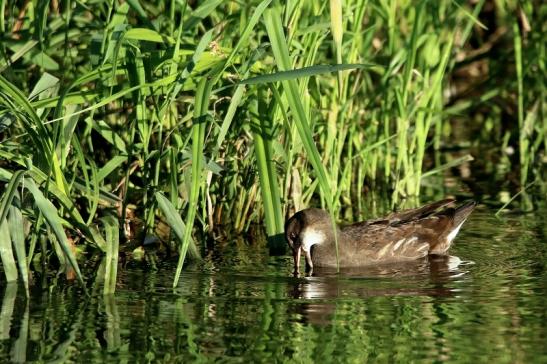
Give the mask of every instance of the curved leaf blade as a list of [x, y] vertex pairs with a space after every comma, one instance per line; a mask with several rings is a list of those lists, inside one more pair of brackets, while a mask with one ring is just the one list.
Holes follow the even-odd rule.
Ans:
[[[166, 219], [168, 224], [175, 234], [177, 238], [180, 242], [184, 242], [184, 236], [186, 227], [180, 215], [169, 199], [167, 199], [161, 192], [156, 192], [155, 196], [159, 207]], [[200, 255], [193, 239], [190, 236], [190, 239], [182, 245], [182, 250], [187, 250], [192, 258], [199, 258]]]
[[84, 288], [85, 289], [84, 281], [75, 256], [70, 246], [60, 218], [54, 205], [47, 199], [36, 185], [32, 179], [24, 180], [26, 188], [30, 191], [34, 198], [36, 204], [38, 208], [42, 213], [48, 224], [52, 229], [66, 257], [76, 273], [78, 279]]
[[317, 75], [355, 69], [365, 69], [377, 66], [373, 64], [337, 64], [333, 65], [317, 65], [290, 70], [276, 72], [271, 74], [256, 76], [239, 82], [243, 85], [252, 84], [270, 83], [274, 82], [294, 80], [299, 78], [315, 76]]

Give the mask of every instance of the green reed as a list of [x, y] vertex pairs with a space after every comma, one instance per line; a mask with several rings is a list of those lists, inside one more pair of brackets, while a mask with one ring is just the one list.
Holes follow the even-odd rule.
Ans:
[[[114, 292], [118, 250], [156, 235], [179, 252], [176, 286], [187, 253], [199, 260], [204, 240], [247, 231], [255, 224], [264, 225], [272, 248], [283, 249], [283, 220], [296, 210], [312, 205], [328, 208], [334, 219], [367, 218], [375, 195], [383, 196], [393, 206], [403, 204], [406, 198], [419, 196], [436, 176], [474, 158], [469, 153], [454, 158], [443, 152], [447, 146], [488, 144], [502, 156], [508, 174], [513, 163], [520, 174], [512, 193], [542, 179], [547, 141], [545, 115], [545, 48], [541, 31], [543, 8], [531, 1], [496, 3], [485, 9], [486, 0], [471, 3], [460, 1], [387, 2], [375, 0], [280, 2], [269, 0], [242, 3], [210, 0], [197, 3], [120, 1], [102, 1], [92, 3], [67, 1], [61, 4], [0, 2], [2, 38], [0, 45], [0, 179], [4, 185], [0, 208], [3, 265], [7, 280], [17, 279], [16, 270], [25, 280], [32, 263], [73, 272], [83, 282], [76, 249], [96, 250], [106, 255], [105, 294]], [[454, 140], [458, 122], [477, 132], [467, 140]], [[499, 25], [482, 23], [481, 14], [493, 8]], [[482, 74], [474, 80], [460, 80], [464, 72]]]

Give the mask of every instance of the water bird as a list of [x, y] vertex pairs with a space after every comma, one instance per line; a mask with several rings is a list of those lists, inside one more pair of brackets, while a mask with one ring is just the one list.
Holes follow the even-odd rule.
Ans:
[[[343, 227], [336, 226], [338, 245], [338, 263], [340, 268], [361, 267], [371, 265], [415, 260], [431, 255], [445, 255], [463, 224], [476, 205], [472, 200], [454, 208], [455, 199], [443, 199], [420, 207], [392, 213], [386, 217], [359, 222]], [[295, 213], [285, 224], [285, 237], [293, 252], [295, 277], [300, 274], [300, 258], [303, 251], [306, 261], [306, 270], [310, 275], [315, 267], [337, 267], [337, 256], [334, 231], [330, 216], [324, 209], [308, 208]]]

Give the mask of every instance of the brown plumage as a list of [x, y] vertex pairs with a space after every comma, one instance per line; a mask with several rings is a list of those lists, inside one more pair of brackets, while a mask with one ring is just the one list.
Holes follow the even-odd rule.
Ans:
[[[338, 235], [338, 254], [340, 267], [356, 267], [391, 262], [415, 260], [431, 254], [442, 254], [446, 253], [463, 223], [476, 205], [472, 200], [456, 208], [447, 206], [453, 203], [453, 199], [444, 199], [415, 209], [411, 209], [391, 214], [383, 218], [365, 221], [340, 228], [336, 227]], [[299, 274], [300, 256], [304, 251], [308, 271], [314, 266], [337, 267], [334, 232], [329, 215], [325, 210], [310, 208], [298, 212], [289, 219], [285, 226], [286, 239], [293, 251], [295, 270], [295, 275]]]

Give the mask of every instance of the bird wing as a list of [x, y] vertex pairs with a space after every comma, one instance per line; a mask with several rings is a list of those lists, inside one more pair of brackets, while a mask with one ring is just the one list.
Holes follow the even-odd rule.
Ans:
[[451, 204], [456, 200], [452, 199], [444, 199], [417, 208], [404, 210], [392, 213], [384, 217], [368, 220], [354, 224], [355, 225], [371, 225], [375, 224], [386, 225], [397, 225], [416, 220], [422, 219], [431, 215], [438, 211], [441, 208]]
[[356, 257], [365, 256], [374, 261], [393, 261], [409, 259], [417, 259], [425, 256], [429, 253], [442, 254], [449, 249], [453, 239], [459, 228], [476, 205], [473, 201], [467, 203], [457, 208], [451, 207], [440, 209], [453, 203], [454, 199], [445, 199], [416, 208], [393, 213], [384, 218], [366, 221], [347, 226], [341, 229], [343, 239], [347, 248], [347, 259], [352, 260], [352, 254]]
[[387, 218], [392, 224], [398, 224], [407, 222], [415, 220], [419, 220], [424, 218], [433, 214], [441, 208], [453, 203], [456, 200], [452, 199], [443, 199], [417, 208], [404, 210], [390, 214]]
[[429, 217], [422, 214], [415, 214], [411, 216], [423, 216], [419, 218], [408, 218], [404, 220], [396, 220], [390, 219], [378, 220], [371, 224], [356, 224], [348, 226], [342, 229], [343, 236], [350, 245], [348, 250], [353, 252], [366, 251], [365, 255], [374, 261], [392, 261], [417, 259], [426, 256], [430, 250], [441, 242], [451, 229], [453, 224], [454, 209], [448, 208], [437, 214], [429, 213]]

